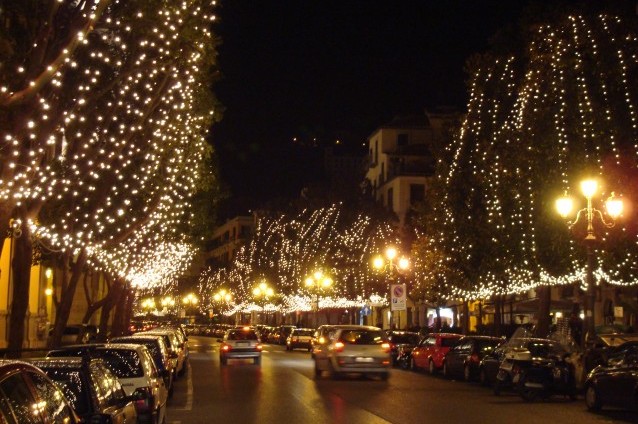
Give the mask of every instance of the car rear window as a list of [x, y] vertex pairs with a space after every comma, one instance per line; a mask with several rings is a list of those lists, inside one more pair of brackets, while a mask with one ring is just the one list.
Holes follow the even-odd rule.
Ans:
[[49, 368], [45, 367], [40, 367], [47, 375], [53, 381], [60, 387], [65, 396], [71, 403], [74, 410], [81, 416], [88, 413], [90, 404], [88, 388], [81, 379], [80, 372], [77, 370], [67, 368], [53, 367]]
[[343, 330], [340, 335], [340, 339], [344, 344], [363, 345], [372, 345], [381, 344], [386, 341], [386, 337], [384, 332], [380, 331], [356, 330]]
[[242, 330], [240, 331], [232, 331], [228, 333], [227, 339], [230, 340], [255, 340], [258, 338], [255, 332], [251, 331]]
[[111, 372], [119, 378], [135, 378], [144, 376], [144, 372], [142, 366], [140, 358], [136, 351], [120, 349], [101, 349], [99, 356], [103, 358]]
[[293, 335], [300, 336], [312, 336], [313, 334], [313, 330], [294, 330], [293, 333]]

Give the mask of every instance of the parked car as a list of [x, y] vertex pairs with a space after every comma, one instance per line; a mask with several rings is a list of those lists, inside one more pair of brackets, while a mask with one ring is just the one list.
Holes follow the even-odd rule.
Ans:
[[585, 383], [585, 399], [587, 407], [590, 411], [598, 411], [605, 405], [636, 410], [638, 406], [638, 342], [627, 342], [616, 349], [603, 364], [599, 365], [591, 371]]
[[174, 329], [154, 329], [144, 332], [136, 333], [133, 335], [160, 335], [164, 337], [169, 351], [173, 353], [175, 357], [174, 379], [176, 379], [183, 374], [186, 368], [186, 356], [185, 345], [181, 343]]
[[183, 352], [184, 361], [183, 362], [184, 365], [181, 370], [182, 374], [184, 373], [189, 359], [189, 353], [188, 338], [184, 329], [181, 325], [176, 325], [172, 326], [162, 326], [154, 329], [151, 331], [161, 331], [165, 330], [174, 331], [177, 337], [178, 341], [178, 345]]
[[[588, 342], [584, 357], [585, 366], [585, 370], [589, 372], [599, 365], [606, 364], [608, 359], [609, 355], [614, 353], [617, 348], [627, 342], [638, 342], [638, 333], [621, 333], [611, 332], [609, 333], [605, 333], [597, 334], [593, 339]], [[604, 331], [606, 328], [609, 332], [615, 328], [613, 327], [608, 328], [606, 327], [599, 330]]]
[[350, 325], [335, 325], [327, 329], [327, 337], [320, 337], [314, 347], [314, 358], [315, 376], [320, 377], [325, 370], [334, 378], [338, 378], [345, 374], [354, 373], [379, 376], [385, 380], [389, 377], [389, 373], [391, 366], [390, 343], [385, 332], [377, 327]]
[[90, 423], [91, 417], [98, 415], [107, 415], [113, 424], [133, 424], [137, 422], [137, 414], [134, 404], [140, 398], [134, 395], [127, 396], [119, 381], [106, 366], [101, 358], [79, 358], [75, 357], [65, 358], [56, 358], [33, 359], [28, 361], [46, 373], [48, 377], [59, 386], [66, 397], [71, 403], [75, 411], [85, 422]]
[[311, 341], [314, 331], [313, 329], [303, 328], [294, 328], [286, 340], [286, 348], [289, 352], [297, 348], [302, 348], [311, 351]]
[[174, 388], [173, 381], [173, 369], [169, 352], [162, 336], [153, 335], [127, 336], [113, 338], [109, 341], [112, 343], [123, 343], [144, 345], [149, 351], [154, 361], [158, 373], [162, 376], [165, 385], [168, 390], [169, 399], [172, 396]]
[[[33, 365], [18, 361], [8, 360], [0, 360], [0, 421], [9, 424], [50, 424], [57, 423], [80, 424], [82, 421], [75, 412], [70, 402], [63, 393], [43, 371]], [[109, 422], [109, 415], [97, 414], [90, 418], [90, 423], [105, 424]]]
[[102, 358], [110, 371], [118, 377], [125, 391], [128, 396], [135, 395], [140, 397], [135, 403], [139, 423], [162, 423], [165, 418], [168, 391], [162, 378], [158, 373], [153, 360], [146, 346], [131, 344], [110, 344], [100, 344], [78, 345], [50, 351], [46, 357], [79, 356], [89, 356]]
[[444, 358], [450, 348], [454, 346], [462, 336], [458, 334], [448, 333], [432, 333], [423, 339], [412, 351], [412, 370], [428, 369], [430, 374], [436, 374], [443, 366]]
[[393, 365], [397, 365], [397, 361], [399, 354], [399, 350], [403, 351], [405, 347], [406, 348], [414, 348], [419, 342], [421, 338], [419, 334], [415, 332], [403, 331], [391, 331], [388, 335], [391, 345], [391, 356]]
[[444, 376], [449, 377], [462, 377], [466, 381], [471, 381], [479, 376], [480, 366], [481, 360], [488, 354], [494, 351], [504, 341], [502, 338], [485, 336], [470, 335], [461, 338], [447, 353], [444, 358], [442, 371]]

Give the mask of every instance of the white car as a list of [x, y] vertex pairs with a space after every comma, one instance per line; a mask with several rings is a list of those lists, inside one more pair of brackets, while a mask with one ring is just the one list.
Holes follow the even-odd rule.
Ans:
[[315, 376], [320, 377], [324, 371], [329, 372], [332, 377], [336, 379], [345, 374], [354, 373], [379, 376], [384, 380], [388, 378], [391, 366], [391, 358], [390, 354], [391, 346], [386, 333], [378, 327], [351, 325], [335, 325], [327, 328], [327, 337], [321, 337], [313, 347], [313, 356], [315, 364]]
[[134, 402], [138, 417], [138, 422], [165, 423], [168, 392], [162, 376], [158, 373], [151, 355], [145, 346], [133, 344], [112, 344], [108, 343], [70, 346], [50, 351], [46, 357], [77, 356], [89, 355], [102, 358], [109, 370], [117, 376], [127, 396], [135, 394], [139, 395], [141, 399]]
[[169, 352], [172, 352], [176, 359], [175, 373], [174, 378], [176, 379], [184, 373], [186, 365], [185, 344], [181, 342], [174, 329], [155, 329], [144, 332], [134, 334], [137, 335], [162, 335], [168, 343]]

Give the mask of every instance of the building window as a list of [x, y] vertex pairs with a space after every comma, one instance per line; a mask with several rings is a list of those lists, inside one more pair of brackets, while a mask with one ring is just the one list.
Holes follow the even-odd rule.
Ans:
[[401, 147], [409, 145], [408, 144], [408, 134], [406, 133], [401, 133], [397, 135], [397, 147], [401, 148]]
[[417, 203], [422, 202], [425, 200], [425, 186], [422, 184], [410, 184], [410, 204], [413, 205]]

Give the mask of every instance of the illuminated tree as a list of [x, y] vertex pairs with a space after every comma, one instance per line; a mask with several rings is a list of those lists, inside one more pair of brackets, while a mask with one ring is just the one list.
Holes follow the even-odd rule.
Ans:
[[[191, 201], [196, 191], [210, 190], [212, 171], [206, 169], [212, 151], [204, 138], [215, 116], [217, 105], [210, 91], [214, 66], [216, 41], [210, 30], [213, 1], [206, 0], [133, 2], [88, 0], [84, 1], [14, 2], [6, 7], [7, 24], [2, 35], [2, 54], [8, 55], [0, 77], [1, 132], [0, 149], [0, 226], [6, 226], [10, 217], [23, 236], [17, 239], [21, 264], [16, 269], [16, 286], [26, 290], [27, 297], [14, 295], [12, 319], [19, 323], [23, 305], [28, 298], [28, 271], [30, 264], [30, 233], [44, 251], [59, 251], [59, 266], [68, 277], [56, 316], [55, 332], [63, 328], [79, 277], [86, 267], [104, 271], [123, 284], [136, 286], [163, 284], [185, 266], [183, 261], [193, 256], [182, 228], [193, 219]], [[16, 328], [9, 342], [14, 346], [21, 344], [22, 329]], [[156, 261], [159, 252], [172, 255]], [[155, 267], [170, 263], [163, 271]]]

